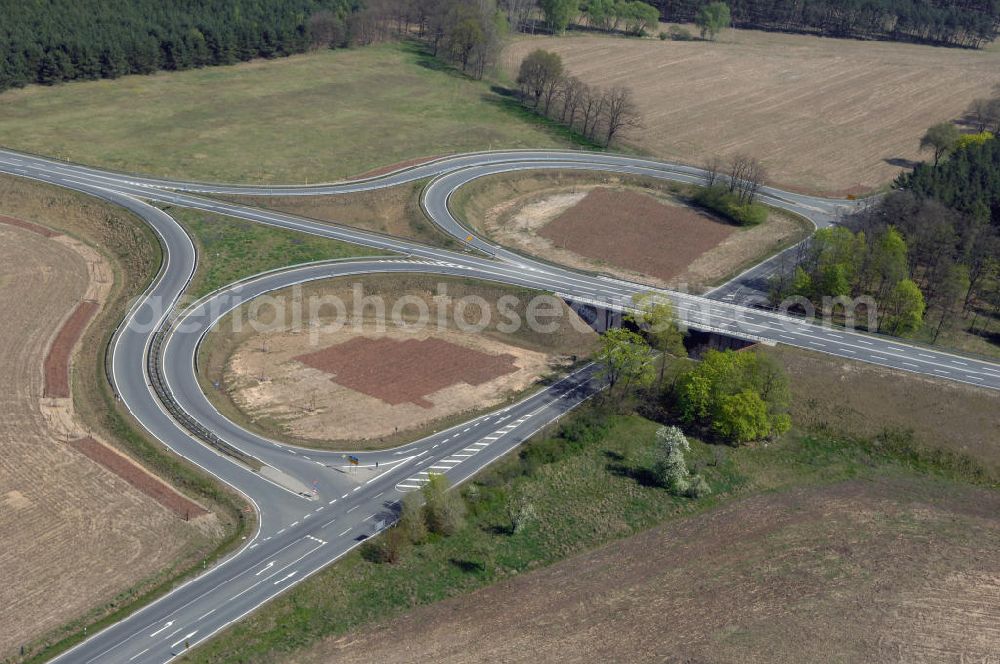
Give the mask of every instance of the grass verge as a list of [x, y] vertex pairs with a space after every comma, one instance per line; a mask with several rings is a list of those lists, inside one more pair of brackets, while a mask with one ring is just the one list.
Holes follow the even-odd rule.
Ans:
[[371, 256], [374, 250], [362, 246], [214, 214], [185, 208], [167, 207], [166, 211], [185, 227], [195, 241], [199, 258], [196, 272], [187, 292], [193, 297], [197, 298], [233, 282], [265, 271], [314, 261]]
[[421, 193], [428, 180], [420, 180], [415, 182], [375, 190], [326, 196], [278, 196], [268, 197], [230, 196], [225, 199], [241, 204], [262, 207], [321, 221], [344, 225], [384, 234], [410, 239], [430, 245], [450, 249], [461, 249], [459, 242], [443, 232], [427, 217], [420, 204]]

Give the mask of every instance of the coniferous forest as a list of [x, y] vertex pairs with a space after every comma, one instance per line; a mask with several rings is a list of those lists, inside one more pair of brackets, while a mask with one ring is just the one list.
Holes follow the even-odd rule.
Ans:
[[346, 43], [355, 8], [353, 0], [139, 0], [51, 0], [43, 2], [0, 0], [0, 90], [36, 83], [52, 84], [64, 81], [117, 77], [129, 74], [233, 63], [259, 57], [276, 57], [305, 51], [310, 44], [310, 22], [321, 16], [328, 30], [339, 31]]

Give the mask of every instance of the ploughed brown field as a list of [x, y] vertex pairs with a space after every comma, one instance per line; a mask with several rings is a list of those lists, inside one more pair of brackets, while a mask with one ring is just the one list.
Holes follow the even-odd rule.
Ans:
[[632, 89], [644, 126], [626, 138], [627, 144], [657, 157], [697, 164], [714, 155], [729, 156], [741, 151], [764, 161], [775, 184], [798, 189], [836, 194], [859, 193], [876, 188], [892, 179], [907, 161], [929, 156], [919, 152], [919, 139], [930, 125], [960, 118], [973, 98], [985, 96], [1000, 79], [1000, 50], [977, 51], [727, 29], [716, 42], [680, 42], [574, 34], [558, 37], [522, 37], [514, 41], [503, 53], [501, 67], [513, 81], [523, 56], [538, 47], [560, 53], [568, 72], [595, 86], [623, 85]]
[[[110, 284], [93, 282], [108, 267], [91, 248], [29, 222], [14, 224], [0, 222], [0, 307], [5, 312], [0, 328], [0, 401], [4, 404], [0, 427], [0, 575], [0, 658], [14, 655], [20, 645], [27, 644], [97, 606], [104, 606], [133, 585], [170, 569], [198, 535], [198, 530], [148, 495], [152, 490], [162, 491], [161, 500], [177, 500], [174, 511], [189, 510], [192, 518], [201, 514], [199, 507], [177, 495], [122, 456], [87, 437], [75, 421], [68, 389], [69, 352], [85, 320], [71, 315], [85, 299], [102, 300]], [[61, 360], [42, 369], [49, 347]], [[60, 347], [52, 347], [57, 334], [62, 341]], [[129, 482], [115, 472], [132, 474]], [[43, 395], [49, 383], [55, 389]], [[139, 491], [132, 480], [145, 485]]]
[[893, 478], [874, 482], [861, 480], [754, 496], [681, 521], [676, 521], [473, 593], [414, 610], [402, 617], [319, 644], [287, 661], [308, 664], [356, 661], [361, 652], [366, 660], [381, 662], [625, 662], [890, 662], [897, 663], [996, 662], [1000, 627], [1000, 494], [926, 478]]
[[428, 395], [456, 384], [481, 385], [501, 376], [517, 371], [516, 358], [510, 354], [494, 355], [433, 338], [396, 340], [397, 339], [356, 337], [345, 342], [311, 353], [295, 357], [298, 362], [333, 375], [332, 380], [343, 386], [393, 405], [411, 403], [427, 409], [435, 405], [426, 399]]
[[603, 260], [617, 266], [638, 271], [665, 281], [669, 280], [685, 270], [694, 260], [732, 235], [735, 229], [691, 208], [678, 205], [665, 205], [651, 196], [631, 191], [616, 191], [604, 188], [594, 188], [580, 201], [540, 229], [539, 234], [557, 246], [595, 260]]

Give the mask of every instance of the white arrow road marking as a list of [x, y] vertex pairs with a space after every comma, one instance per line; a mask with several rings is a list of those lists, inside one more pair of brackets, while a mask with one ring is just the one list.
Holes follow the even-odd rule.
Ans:
[[269, 561], [266, 566], [255, 574], [255, 576], [259, 576], [263, 573], [275, 565], [274, 561]]
[[180, 644], [189, 639], [196, 634], [198, 630], [196, 630], [191, 632], [173, 644], [169, 647], [173, 648]]
[[150, 633], [150, 637], [154, 637], [171, 627], [173, 625], [173, 621], [168, 621], [162, 628], [151, 634]]
[[280, 578], [277, 582], [276, 580], [273, 585], [278, 585], [296, 575], [298, 571], [293, 571], [281, 579]]

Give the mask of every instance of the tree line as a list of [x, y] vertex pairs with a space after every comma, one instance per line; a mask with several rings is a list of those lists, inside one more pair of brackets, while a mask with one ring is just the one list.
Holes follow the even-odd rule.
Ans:
[[3, 2], [3, 20], [0, 24], [0, 90], [36, 83], [51, 84], [67, 81], [117, 77], [128, 74], [147, 74], [159, 70], [178, 70], [204, 66], [230, 64], [259, 57], [270, 58], [303, 52], [315, 43], [320, 28], [327, 30], [326, 44], [344, 45], [353, 40], [360, 27], [355, 3], [350, 0], [274, 0], [264, 3], [254, 0], [194, 0], [182, 3], [166, 3], [153, 0], [58, 0], [42, 3], [8, 1]]
[[523, 59], [518, 71], [517, 82], [522, 103], [537, 113], [558, 122], [592, 142], [608, 146], [616, 139], [630, 130], [641, 126], [641, 120], [630, 89], [621, 85], [605, 89], [586, 84], [578, 78], [566, 73], [561, 58], [558, 54], [537, 48]]
[[873, 205], [847, 217], [841, 227], [820, 230], [802, 250], [793, 274], [781, 273], [772, 282], [772, 297], [776, 301], [791, 295], [804, 296], [818, 305], [825, 298], [869, 296], [878, 305], [877, 329], [893, 334], [914, 334], [922, 329], [926, 338], [936, 343], [941, 333], [962, 324], [964, 330], [992, 340], [999, 335], [989, 328], [1000, 315], [1000, 143], [989, 131], [963, 135], [951, 124], [931, 127], [920, 144], [933, 152], [933, 160], [919, 164], [910, 172], [901, 174], [894, 184], [894, 190]]
[[[805, 32], [835, 37], [908, 41], [976, 48], [995, 39], [1000, 29], [1000, 4], [990, 0], [728, 0], [734, 27], [794, 32]], [[694, 22], [709, 0], [653, 0], [665, 21]]]

